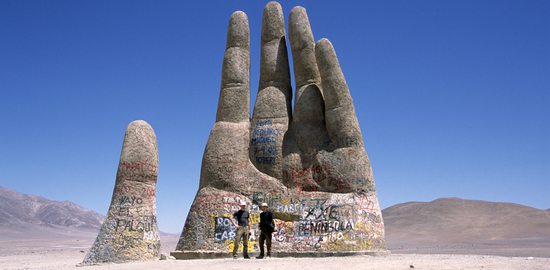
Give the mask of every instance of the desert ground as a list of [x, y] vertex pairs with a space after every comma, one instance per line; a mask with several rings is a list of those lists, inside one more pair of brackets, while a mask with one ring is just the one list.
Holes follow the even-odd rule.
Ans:
[[[78, 263], [82, 261], [86, 251], [91, 247], [94, 238], [91, 234], [80, 237], [67, 237], [62, 240], [58, 237], [54, 239], [0, 240], [0, 269], [53, 269], [57, 270], [66, 269], [96, 270], [103, 269], [207, 269], [211, 270], [220, 269], [359, 269], [421, 269], [493, 269], [497, 270], [510, 269], [550, 269], [550, 257], [514, 257], [481, 255], [437, 254], [438, 247], [429, 248], [425, 247], [416, 251], [429, 254], [410, 254], [414, 249], [395, 250], [389, 256], [365, 256], [343, 257], [309, 258], [274, 258], [265, 260], [223, 259], [201, 260], [163, 260], [143, 262], [133, 262], [121, 264], [106, 264], [94, 266], [77, 267]], [[162, 253], [167, 254], [175, 247], [177, 236], [164, 236], [162, 240]], [[444, 249], [443, 252], [450, 252], [465, 253], [468, 249], [464, 247], [456, 247], [456, 250]], [[472, 253], [482, 253], [489, 250], [487, 246], [480, 250], [472, 247]]]

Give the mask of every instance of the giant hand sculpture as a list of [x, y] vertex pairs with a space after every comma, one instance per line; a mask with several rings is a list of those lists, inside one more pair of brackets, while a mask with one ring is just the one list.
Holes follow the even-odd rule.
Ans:
[[[284, 19], [281, 5], [271, 1], [264, 9], [261, 38], [260, 82], [252, 119], [249, 114], [250, 93], [249, 86], [249, 28], [246, 14], [238, 11], [231, 15], [227, 35], [227, 41], [222, 70], [221, 88], [215, 124], [212, 130], [203, 156], [199, 190], [189, 212], [180, 240], [173, 255], [181, 257], [196, 257], [202, 254], [226, 254], [232, 248], [235, 229], [228, 220], [242, 199], [251, 205], [252, 224], [258, 224], [258, 203], [267, 202], [275, 213], [276, 221], [273, 249], [277, 255], [343, 252], [361, 253], [385, 250], [384, 227], [374, 185], [374, 180], [351, 97], [332, 44], [326, 38], [315, 43], [305, 8], [295, 6], [290, 13], [289, 28], [296, 83], [294, 113], [291, 106], [292, 95]], [[249, 251], [256, 250], [253, 231]]]

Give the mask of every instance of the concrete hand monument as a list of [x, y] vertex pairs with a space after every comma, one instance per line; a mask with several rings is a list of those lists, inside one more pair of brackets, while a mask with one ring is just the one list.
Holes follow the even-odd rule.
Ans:
[[87, 265], [108, 262], [119, 262], [154, 259], [159, 258], [160, 246], [160, 241], [157, 224], [156, 213], [156, 187], [158, 171], [158, 150], [156, 136], [151, 126], [144, 121], [139, 120], [131, 122], [126, 130], [111, 203], [107, 216], [93, 245], [83, 260], [82, 265]]
[[384, 226], [375, 188], [373, 175], [350, 93], [333, 47], [329, 40], [323, 38], [315, 44], [306, 10], [301, 7], [292, 8], [289, 20], [289, 35], [294, 67], [295, 81], [294, 111], [291, 106], [292, 93], [284, 17], [281, 6], [275, 2], [269, 2], [264, 10], [262, 23], [261, 42], [260, 83], [253, 114], [250, 119], [250, 61], [249, 28], [246, 14], [239, 11], [232, 14], [229, 23], [226, 48], [222, 66], [221, 89], [216, 118], [203, 156], [199, 189], [186, 220], [179, 242], [173, 255], [180, 258], [227, 255], [233, 248], [236, 229], [229, 220], [241, 201], [246, 201], [250, 207], [252, 230], [248, 247], [250, 253], [257, 250], [257, 225], [259, 221], [258, 205], [264, 202], [274, 211], [276, 224], [273, 236], [273, 252], [275, 256], [302, 255], [360, 254], [385, 251]]

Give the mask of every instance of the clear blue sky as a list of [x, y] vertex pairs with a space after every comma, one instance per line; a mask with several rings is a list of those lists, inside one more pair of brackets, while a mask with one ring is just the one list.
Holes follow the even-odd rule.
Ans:
[[[258, 84], [261, 14], [266, 1], [0, 1], [0, 186], [57, 200], [70, 200], [102, 213], [106, 213], [110, 200], [125, 128], [131, 120], [144, 119], [152, 125], [158, 137], [160, 161], [158, 184], [158, 216], [161, 230], [179, 233], [198, 187], [202, 153], [215, 118], [228, 19], [232, 12], [239, 9], [248, 13], [251, 30], [251, 77], [252, 105]], [[307, 8], [316, 40], [326, 36], [334, 44], [349, 85], [374, 171], [380, 201], [383, 207], [406, 201], [427, 201], [442, 197], [453, 197], [514, 202], [545, 209], [550, 207], [550, 1], [413, 1], [283, 1], [285, 21], [292, 6], [302, 5]]]

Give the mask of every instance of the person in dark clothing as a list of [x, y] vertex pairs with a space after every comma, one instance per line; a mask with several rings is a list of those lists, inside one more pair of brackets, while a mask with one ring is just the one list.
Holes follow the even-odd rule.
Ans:
[[262, 203], [261, 205], [260, 222], [259, 226], [261, 230], [259, 240], [260, 251], [260, 255], [255, 258], [260, 259], [264, 259], [264, 242], [266, 242], [267, 248], [267, 257], [271, 259], [271, 248], [272, 234], [274, 230], [275, 225], [273, 219], [273, 214], [270, 210], [269, 212], [267, 203]]
[[244, 201], [240, 203], [240, 211], [235, 212], [233, 216], [237, 223], [231, 220], [232, 224], [237, 228], [236, 236], [234, 241], [234, 245], [232, 253], [233, 258], [235, 259], [237, 258], [236, 253], [242, 236], [243, 240], [243, 255], [245, 259], [250, 259], [248, 252], [248, 239], [250, 228], [249, 217], [249, 213], [246, 209], [246, 204]]

